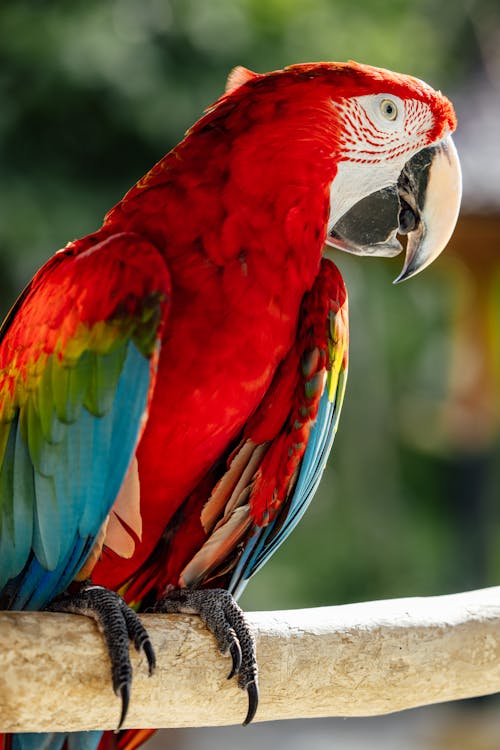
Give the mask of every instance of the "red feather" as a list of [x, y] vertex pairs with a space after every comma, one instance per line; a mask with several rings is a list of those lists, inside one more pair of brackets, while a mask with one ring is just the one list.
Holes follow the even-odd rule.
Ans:
[[[231, 75], [226, 92], [188, 132], [184, 140], [152, 168], [108, 214], [100, 231], [67, 247], [41, 270], [53, 274], [65, 303], [53, 309], [45, 345], [51, 352], [66, 348], [83, 320], [91, 325], [109, 318], [118, 303], [133, 306], [150, 260], [148, 253], [128, 264], [126, 278], [107, 279], [107, 294], [100, 295], [100, 281], [127, 250], [133, 236], [158, 250], [166, 264], [172, 281], [170, 313], [163, 330], [155, 389], [150, 402], [149, 416], [137, 451], [143, 536], [127, 561], [107, 549], [93, 571], [93, 580], [115, 590], [125, 585], [125, 598], [139, 602], [153, 587], [157, 596], [167, 584], [214, 585], [213, 576], [224, 584], [254, 524], [263, 525], [276, 515], [291, 491], [317, 409], [326, 373], [331, 367], [324, 305], [315, 305], [315, 296], [323, 292], [320, 264], [330, 208], [330, 187], [343, 154], [340, 127], [332, 102], [336, 99], [381, 92], [424, 101], [434, 113], [434, 125], [422, 138], [421, 148], [455, 128], [455, 117], [449, 101], [416, 79], [357, 64], [320, 63], [294, 66], [265, 76], [238, 68]], [[41, 353], [25, 341], [41, 310], [51, 310], [51, 296], [31, 293], [38, 288], [38, 275], [22, 297], [23, 316], [7, 318], [15, 355], [15, 378]], [[79, 295], [74, 270], [112, 235], [124, 237], [89, 273], [86, 296]], [[326, 271], [330, 293], [326, 310], [344, 313], [345, 291], [336, 271]], [[211, 565], [192, 565], [199, 554], [205, 554]], [[153, 261], [151, 275], [159, 273]]]
[[[329, 211], [329, 186], [335, 175], [335, 122], [330, 105], [333, 96], [370, 94], [383, 79], [384, 91], [429, 101], [439, 112], [436, 128], [454, 127], [454, 117], [450, 104], [420, 81], [365, 66], [326, 64], [294, 66], [271, 75], [238, 76], [239, 86], [231, 88], [188, 133], [185, 139], [144, 177], [106, 217], [104, 231], [139, 231], [164, 250], [172, 277], [172, 308], [163, 339], [156, 389], [148, 422], [138, 453], [144, 535], [135, 555], [127, 562], [106, 554], [95, 570], [95, 581], [115, 588], [135, 576], [155, 550], [169, 524], [175, 524], [175, 547], [186, 551], [176, 555], [177, 565], [170, 563], [167, 583], [177, 584], [183, 561], [206, 536], [197, 512], [192, 518], [189, 504], [201, 481], [227, 452], [265, 395], [279, 366], [294, 344], [301, 301], [318, 274]], [[259, 439], [279, 425], [284, 403], [258, 427]], [[182, 522], [177, 515], [185, 502]]]

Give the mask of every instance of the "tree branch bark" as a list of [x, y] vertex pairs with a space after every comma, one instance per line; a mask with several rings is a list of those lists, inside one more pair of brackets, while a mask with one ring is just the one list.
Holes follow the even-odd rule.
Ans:
[[[261, 699], [256, 721], [323, 716], [362, 716], [384, 714], [416, 706], [500, 692], [500, 587], [446, 596], [392, 600], [293, 611], [252, 613], [247, 616], [256, 636], [260, 673]], [[84, 617], [46, 613], [0, 612], [0, 731], [68, 731], [115, 728], [121, 707], [111, 688], [108, 659], [103, 642], [95, 624]], [[246, 713], [246, 697], [233, 681], [226, 681], [230, 661], [218, 654], [211, 637], [196, 617], [143, 615], [158, 657], [155, 675], [149, 679], [144, 658], [133, 652], [134, 680], [127, 727], [170, 727], [224, 725], [241, 723]]]

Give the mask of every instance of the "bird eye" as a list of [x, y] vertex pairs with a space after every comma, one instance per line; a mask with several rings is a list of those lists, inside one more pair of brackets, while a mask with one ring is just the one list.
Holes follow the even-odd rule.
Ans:
[[398, 114], [398, 110], [395, 102], [389, 99], [383, 99], [380, 104], [380, 111], [384, 118], [390, 121], [394, 121]]

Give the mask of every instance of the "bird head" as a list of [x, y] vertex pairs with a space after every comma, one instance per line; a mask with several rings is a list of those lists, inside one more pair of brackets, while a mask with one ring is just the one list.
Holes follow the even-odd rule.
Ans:
[[[235, 95], [237, 99], [252, 91], [260, 96], [260, 104], [270, 98], [275, 105], [267, 104], [268, 117], [287, 124], [287, 130], [281, 132], [281, 140], [314, 141], [315, 156], [320, 153], [325, 164], [330, 163], [329, 200], [329, 216], [326, 231], [326, 244], [353, 254], [392, 257], [404, 250], [399, 238], [406, 235], [406, 255], [403, 269], [396, 281], [407, 279], [429, 265], [442, 251], [451, 237], [458, 215], [461, 197], [461, 174], [459, 160], [451, 136], [457, 124], [452, 105], [446, 97], [417, 78], [353, 62], [343, 63], [315, 63], [290, 66], [281, 71], [260, 75], [239, 67], [229, 75], [225, 98]], [[304, 160], [313, 157], [304, 144]], [[298, 151], [290, 150], [290, 159], [297, 159]]]

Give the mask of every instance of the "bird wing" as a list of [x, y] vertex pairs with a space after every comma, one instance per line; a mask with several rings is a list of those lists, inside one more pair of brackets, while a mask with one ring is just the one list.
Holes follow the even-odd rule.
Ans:
[[238, 595], [251, 575], [260, 568], [299, 522], [316, 491], [335, 435], [343, 399], [347, 370], [348, 333], [346, 292], [341, 276], [334, 264], [324, 258], [314, 286], [304, 299], [301, 307], [295, 344], [281, 364], [265, 397], [247, 424], [238, 444], [227, 459], [226, 469], [215, 486], [201, 513], [202, 524], [207, 534], [206, 541], [183, 569], [179, 581], [182, 586], [198, 586], [225, 576], [229, 590]]
[[[167, 313], [170, 289], [169, 274], [161, 256], [153, 245], [134, 233], [120, 233], [99, 241], [99, 235], [71, 244], [53, 256], [36, 275], [11, 310], [0, 332], [0, 601], [3, 608], [40, 608], [69, 585], [88, 557], [122, 486], [132, 487], [133, 481], [124, 482], [140, 434], [154, 384], [161, 328]], [[138, 533], [121, 497], [124, 535]]]

